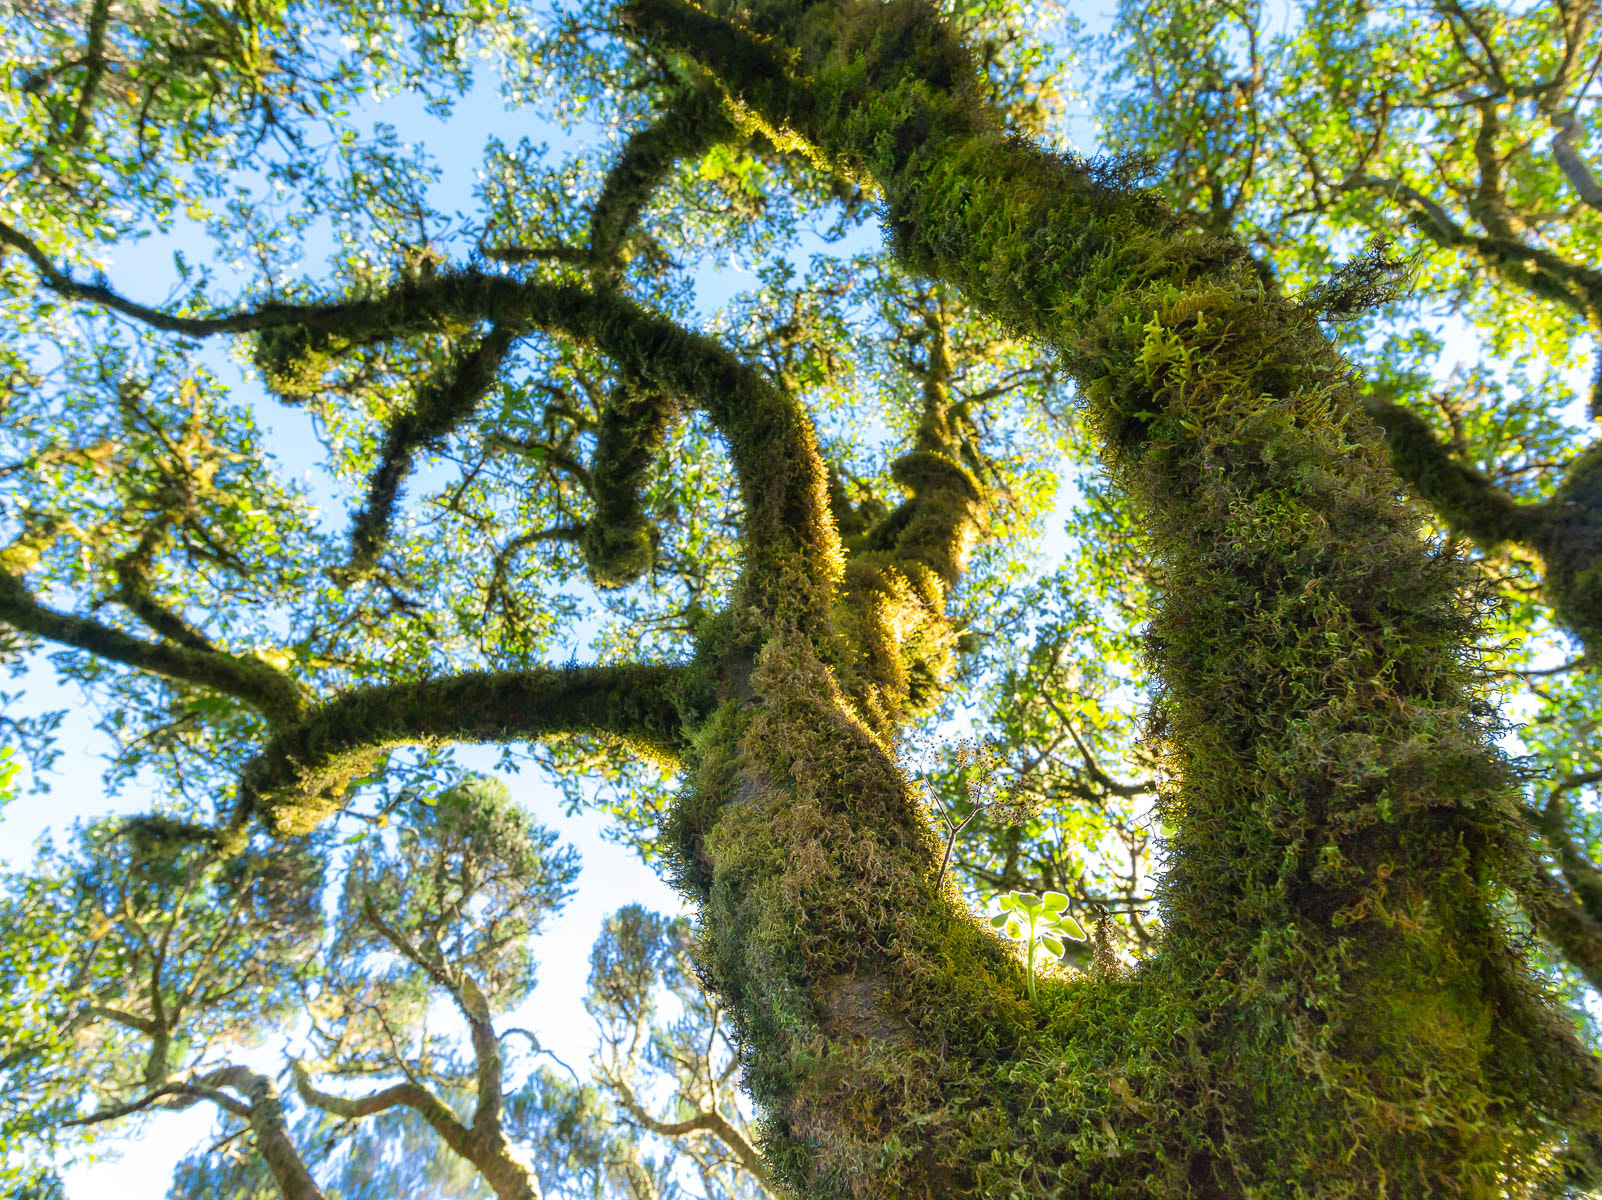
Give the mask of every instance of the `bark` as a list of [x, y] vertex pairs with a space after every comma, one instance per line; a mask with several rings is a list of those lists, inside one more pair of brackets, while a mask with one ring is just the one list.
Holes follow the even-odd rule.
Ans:
[[[771, 1118], [766, 1148], [777, 1178], [801, 1196], [1492, 1196], [1539, 1190], [1568, 1131], [1596, 1121], [1596, 1072], [1540, 996], [1498, 915], [1501, 884], [1532, 872], [1506, 765], [1489, 742], [1466, 653], [1475, 628], [1465, 563], [1426, 548], [1343, 365], [1304, 310], [1267, 293], [1240, 246], [1200, 233], [1112, 176], [1011, 139], [985, 107], [969, 59], [929, 8], [910, 0], [759, 8], [747, 28], [671, 0], [638, 0], [627, 12], [645, 44], [694, 57], [744, 105], [847, 175], [878, 184], [900, 258], [1054, 349], [1079, 383], [1110, 470], [1131, 492], [1170, 584], [1150, 633], [1151, 658], [1162, 688], [1151, 731], [1163, 765], [1160, 811], [1171, 828], [1160, 947], [1138, 971], [1046, 981], [1032, 1003], [1015, 957], [934, 883], [938, 848], [877, 730], [840, 684], [841, 650], [770, 603], [750, 624], [750, 672], [726, 671], [720, 708], [697, 733], [673, 821], [685, 884], [701, 905], [698, 959], [743, 1037], [747, 1082]], [[777, 577], [818, 578], [817, 567], [768, 556], [762, 567]]]
[[248, 1121], [256, 1142], [256, 1147], [285, 1200], [323, 1200], [323, 1194], [308, 1170], [289, 1136], [284, 1119], [282, 1104], [276, 1088], [268, 1078], [241, 1067], [228, 1067], [210, 1073], [201, 1081], [211, 1086], [232, 1088], [245, 1096], [248, 1102]]

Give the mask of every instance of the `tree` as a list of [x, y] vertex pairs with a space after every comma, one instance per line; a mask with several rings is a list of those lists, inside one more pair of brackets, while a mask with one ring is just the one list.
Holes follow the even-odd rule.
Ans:
[[[195, 802], [142, 828], [231, 863], [263, 838], [308, 837], [401, 747], [553, 739], [558, 763], [615, 763], [620, 746], [678, 770], [663, 849], [698, 914], [693, 956], [735, 1034], [773, 1186], [800, 1196], [1551, 1194], [1598, 1176], [1596, 1066], [1530, 970], [1505, 897], [1530, 891], [1539, 866], [1471, 648], [1483, 614], [1472, 568], [1456, 545], [1423, 539], [1352, 373], [1318, 323], [1380, 293], [1382, 262], [1301, 301], [1274, 285], [1240, 242], [1174, 211], [1117, 165], [1087, 163], [1038, 142], [1043, 61], [1014, 11], [985, 5], [948, 14], [919, 1], [697, 7], [678, 0], [575, 11], [551, 36], [514, 44], [488, 6], [459, 19], [397, 5], [415, 51], [374, 57], [370, 15], [281, 4], [153, 18], [91, 4], [19, 53], [22, 166], [0, 230], [19, 334], [8, 409], [17, 413], [0, 617], [22, 635], [68, 648], [65, 668], [117, 698], [129, 742], [121, 767], [161, 766]], [[969, 567], [1005, 572], [981, 551], [996, 512], [1027, 518], [1028, 464], [1009, 460], [1013, 370], [1036, 346], [1078, 384], [1084, 430], [1125, 498], [1158, 584], [1144, 650], [1158, 684], [1145, 740], [1165, 837], [1160, 929], [1133, 970], [1103, 952], [1089, 973], [1032, 975], [940, 870], [944, 845], [896, 758], [898, 734], [938, 705], [965, 637], [953, 600]], [[320, 171], [309, 132], [374, 73], [432, 88], [461, 70], [475, 22], [509, 50], [508, 79], [562, 78], [568, 113], [591, 105], [630, 131], [603, 172], [503, 147], [493, 157], [473, 253], [456, 255], [401, 146], [349, 140]], [[696, 329], [675, 258], [772, 250], [804, 219], [858, 220], [877, 201], [912, 324], [861, 319], [860, 291], [772, 266], [763, 296], [718, 329]], [[250, 413], [192, 360], [199, 339], [233, 337], [277, 396], [317, 414], [333, 477], [364, 480], [346, 544], [337, 547], [266, 465]], [[258, 264], [231, 304], [202, 272], [167, 306], [141, 302], [73, 265], [124, 223], [170, 220], [175, 197]], [[571, 602], [569, 565], [600, 589], [628, 588], [595, 665], [544, 666], [539, 657]], [[326, 212], [340, 223], [331, 278], [302, 282], [285, 265], [301, 221]], [[241, 168], [291, 189], [287, 213], [226, 196]], [[430, 455], [463, 468], [448, 486], [404, 505]], [[859, 434], [875, 409], [897, 449], [887, 473]], [[74, 341], [66, 313], [106, 314]], [[959, 381], [957, 345], [982, 362]]]
[[[1337, 338], [1362, 372], [1364, 409], [1385, 429], [1392, 466], [1433, 510], [1444, 534], [1464, 539], [1503, 601], [1487, 644], [1489, 666], [1519, 691], [1528, 713], [1521, 740], [1542, 769], [1527, 794], [1549, 868], [1526, 881], [1520, 900], [1568, 966], [1594, 985], [1602, 975], [1594, 866], [1599, 850], [1592, 818], [1598, 773], [1588, 727], [1599, 702], [1593, 645], [1598, 599], [1586, 591], [1597, 563], [1595, 474], [1598, 376], [1584, 397], [1578, 375], [1598, 327], [1591, 264], [1599, 228], [1594, 180], [1580, 152], [1599, 45], [1594, 16], [1585, 6], [1308, 6], [1291, 32], [1271, 37], [1255, 5], [1125, 4], [1116, 36], [1106, 42], [1101, 109], [1115, 141], [1160, 164], [1159, 184], [1172, 202], [1207, 228], [1246, 239], [1271, 285], [1315, 288], [1342, 248], [1383, 236], [1412, 266], [1413, 286], [1377, 309], [1342, 323]], [[1443, 314], [1466, 326], [1474, 347], [1443, 358]]]
[[[758, 1195], [764, 1173], [739, 1108], [725, 1098], [734, 1066], [714, 1008], [684, 976], [685, 929], [635, 907], [618, 914], [597, 946], [591, 1011], [610, 1035], [599, 1087], [516, 1061], [520, 1044], [544, 1055], [536, 1034], [507, 1020], [534, 988], [529, 938], [564, 901], [577, 870], [576, 855], [526, 818], [500, 781], [476, 777], [422, 802], [390, 839], [370, 839], [338, 865], [340, 900], [331, 935], [319, 947], [322, 856], [313, 845], [251, 861], [198, 850], [192, 842], [140, 840], [141, 827], [103, 823], [80, 830], [71, 854], [48, 851], [30, 876], [13, 879], [13, 914], [49, 912], [64, 948], [28, 928], [33, 958], [54, 964], [54, 978], [17, 989], [33, 1001], [37, 1034], [6, 1057], [6, 1082], [27, 1088], [14, 1124], [25, 1132], [61, 1134], [141, 1121], [207, 1101], [219, 1110], [219, 1137], [179, 1166], [173, 1194], [300, 1197], [415, 1194], [497, 1197], [613, 1196], [641, 1200], [675, 1196], [674, 1161], [681, 1150], [692, 1159], [709, 1199]], [[653, 1068], [688, 1084], [672, 1120], [654, 1120], [641, 1072]], [[303, 1048], [275, 1071], [240, 1050], [268, 1035]], [[651, 1022], [664, 982], [683, 1003], [681, 1015], [668, 1026]], [[466, 1027], [465, 1039], [454, 1036], [440, 1002]], [[249, 867], [244, 881], [219, 875]], [[723, 1152], [700, 1145], [708, 1133]]]

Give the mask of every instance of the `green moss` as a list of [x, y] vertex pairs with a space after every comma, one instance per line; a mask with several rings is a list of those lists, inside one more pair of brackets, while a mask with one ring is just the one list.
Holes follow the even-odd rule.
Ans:
[[672, 763], [685, 743], [684, 720], [699, 720], [700, 711], [679, 708], [691, 695], [684, 667], [660, 665], [469, 673], [442, 679], [358, 689], [307, 713], [304, 720], [279, 730], [243, 771], [233, 828], [241, 829], [258, 816], [281, 834], [309, 832], [345, 803], [352, 784], [373, 771], [393, 747], [456, 741], [508, 742], [566, 733], [617, 736], [647, 758]]
[[[736, 759], [721, 759], [715, 800], [690, 785], [702, 822], [702, 962], [742, 1027], [752, 1088], [771, 1116], [768, 1144], [781, 1173], [802, 1196], [1491, 1196], [1537, 1191], [1560, 1145], [1597, 1118], [1597, 1083], [1555, 1025], [1502, 923], [1500, 882], [1530, 870], [1508, 771], [1476, 713], [1470, 567], [1424, 546], [1346, 371], [1306, 310], [1267, 292], [1241, 247], [1194, 231], [1106, 171], [1006, 139], [982, 108], [973, 74], [931, 10], [912, 0], [787, 8], [755, 39], [650, 0], [631, 9], [655, 36], [687, 46], [774, 125], [788, 125], [846, 170], [876, 179], [902, 261], [960, 287], [969, 300], [1053, 347], [1080, 384], [1110, 469], [1132, 497], [1169, 583], [1150, 635], [1161, 691], [1151, 730], [1163, 763], [1162, 815], [1170, 826], [1162, 948], [1135, 973], [1048, 985], [1030, 1007], [1014, 960], [932, 885], [929, 833], [875, 736], [798, 629], [769, 626]], [[871, 558], [848, 569], [848, 587], [879, 587]]]

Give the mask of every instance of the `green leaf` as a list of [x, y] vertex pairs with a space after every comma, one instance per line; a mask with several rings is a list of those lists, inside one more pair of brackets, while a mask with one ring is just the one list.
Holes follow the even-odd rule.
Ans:
[[1083, 926], [1074, 917], [1063, 915], [1054, 924], [1054, 932], [1060, 934], [1077, 941], [1086, 941], [1088, 936]]
[[1008, 937], [1019, 941], [1023, 936], [1023, 926], [1015, 919], [1009, 918], [1006, 923], [1005, 928], [1005, 932]]
[[990, 922], [993, 927], [999, 929], [1003, 928], [1007, 923], [1009, 919], [1008, 914], [1003, 913], [990, 917]]
[[1067, 909], [1070, 899], [1063, 893], [1055, 891], [1049, 891], [1043, 894], [1043, 906], [1047, 912], [1059, 913]]
[[1064, 943], [1056, 937], [1049, 935], [1045, 935], [1040, 938], [1041, 944], [1055, 956], [1061, 957], [1064, 951]]

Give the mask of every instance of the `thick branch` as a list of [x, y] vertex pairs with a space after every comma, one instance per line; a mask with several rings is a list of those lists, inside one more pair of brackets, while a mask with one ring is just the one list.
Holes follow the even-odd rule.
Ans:
[[1582, 201], [1591, 207], [1602, 210], [1602, 188], [1579, 153], [1573, 141], [1578, 129], [1576, 118], [1571, 114], [1566, 114], [1553, 120], [1553, 124], [1556, 131], [1552, 142], [1552, 153], [1561, 170]]
[[604, 734], [618, 737], [651, 757], [671, 759], [682, 749], [683, 735], [677, 695], [684, 682], [684, 669], [673, 665], [636, 665], [465, 674], [450, 678], [369, 688], [350, 693], [309, 712], [302, 721], [277, 733], [244, 770], [234, 824], [237, 831], [252, 815], [260, 815], [281, 832], [308, 831], [338, 807], [352, 781], [369, 773], [391, 747], [456, 741], [501, 742], [530, 740], [555, 734]]
[[497, 1123], [465, 1127], [450, 1109], [427, 1089], [412, 1083], [395, 1085], [365, 1097], [349, 1098], [317, 1090], [299, 1062], [292, 1066], [297, 1090], [305, 1104], [353, 1121], [397, 1106], [410, 1107], [424, 1119], [453, 1152], [475, 1166], [500, 1200], [538, 1200], [539, 1188], [532, 1171], [513, 1152]]
[[867, 722], [882, 736], [891, 737], [907, 717], [933, 703], [950, 668], [954, 632], [946, 613], [946, 603], [985, 524], [986, 494], [978, 478], [963, 465], [963, 439], [958, 430], [951, 398], [952, 348], [938, 297], [923, 296], [921, 342], [928, 348], [923, 360], [912, 365], [920, 386], [921, 414], [913, 448], [894, 462], [891, 475], [912, 494], [862, 537], [851, 553], [841, 589], [839, 623], [858, 651], [845, 683]]
[[226, 1067], [208, 1073], [196, 1082], [211, 1086], [232, 1088], [247, 1097], [249, 1108], [247, 1119], [255, 1139], [257, 1149], [285, 1200], [324, 1200], [322, 1192], [311, 1175], [289, 1135], [284, 1118], [282, 1102], [275, 1086], [269, 1078], [241, 1067]]
[[1522, 906], [1539, 933], [1556, 949], [1565, 961], [1583, 976], [1592, 988], [1602, 990], [1602, 923], [1589, 912], [1572, 893], [1543, 871], [1537, 871], [1518, 885], [1517, 890]]
[[257, 659], [183, 645], [147, 642], [97, 622], [57, 611], [38, 603], [20, 579], [0, 571], [0, 621], [21, 631], [88, 652], [95, 656], [236, 697], [255, 708], [275, 727], [296, 721], [304, 712], [304, 700], [297, 685], [287, 676]]
[[679, 160], [697, 157], [735, 132], [723, 109], [724, 102], [718, 87], [703, 83], [675, 98], [648, 126], [631, 134], [608, 173], [591, 215], [589, 252], [592, 260], [603, 267], [615, 269], [625, 238], [653, 194]]
[[210, 318], [179, 318], [126, 300], [105, 287], [80, 285], [55, 268], [29, 238], [0, 223], [0, 241], [24, 250], [51, 288], [64, 296], [91, 301], [164, 330], [202, 336], [224, 333], [260, 332], [256, 362], [270, 378], [292, 381], [316, 374], [319, 361], [350, 348], [431, 330], [458, 330], [462, 324], [485, 320], [507, 328], [535, 327], [564, 334], [608, 354], [622, 371], [705, 410], [727, 442], [739, 481], [745, 517], [745, 602], [764, 612], [785, 605], [803, 621], [823, 622], [828, 596], [840, 568], [839, 542], [827, 503], [827, 484], [811, 424], [801, 405], [713, 340], [648, 311], [615, 292], [463, 271], [411, 277], [387, 294], [340, 303], [299, 306], [278, 305]]
[[1394, 470], [1430, 504], [1449, 526], [1491, 550], [1508, 541], [1532, 545], [1547, 522], [1542, 506], [1520, 504], [1477, 469], [1458, 460], [1447, 445], [1440, 441], [1423, 418], [1406, 408], [1377, 397], [1366, 399], [1367, 412], [1387, 434], [1386, 444]]
[[452, 1110], [423, 1086], [409, 1082], [391, 1086], [365, 1096], [348, 1097], [322, 1091], [316, 1088], [304, 1066], [295, 1060], [292, 1070], [296, 1091], [305, 1104], [347, 1120], [356, 1120], [400, 1106], [414, 1109], [457, 1154], [465, 1154], [471, 1138], [470, 1131], [457, 1120]]
[[1543, 592], [1558, 619], [1586, 646], [1586, 658], [1592, 665], [1602, 663], [1602, 439], [1577, 454], [1567, 467], [1563, 480], [1545, 506], [1549, 519], [1534, 544], [1544, 559]]

